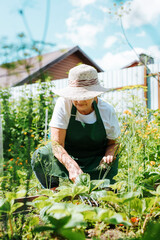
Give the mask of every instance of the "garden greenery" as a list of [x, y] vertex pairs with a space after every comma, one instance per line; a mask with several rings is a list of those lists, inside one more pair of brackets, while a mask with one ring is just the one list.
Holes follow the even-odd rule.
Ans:
[[[18, 100], [11, 97], [10, 89], [5, 89], [0, 91], [0, 95], [2, 108], [3, 126], [3, 140], [4, 154], [3, 175], [0, 180], [0, 239], [77, 239], [81, 240], [88, 239], [141, 239], [145, 240], [155, 239], [160, 233], [160, 120], [159, 111], [151, 110], [147, 109], [139, 100], [135, 100], [131, 107], [118, 116], [121, 127], [121, 135], [118, 140], [119, 144], [119, 171], [114, 185], [110, 185], [108, 180], [90, 180], [89, 174], [81, 174], [74, 185], [71, 181], [60, 181], [60, 185], [55, 191], [48, 189], [42, 189], [31, 169], [30, 161], [33, 153], [38, 146], [47, 143], [44, 141], [45, 129], [45, 117], [46, 109], [48, 109], [48, 119], [50, 121], [55, 102], [55, 96], [51, 89], [51, 82], [39, 83], [38, 88], [39, 94], [35, 95], [23, 89], [21, 96]], [[98, 206], [96, 205], [92, 206], [88, 204], [87, 199], [92, 203], [97, 202]], [[29, 196], [33, 196], [33, 201], [29, 201]]]

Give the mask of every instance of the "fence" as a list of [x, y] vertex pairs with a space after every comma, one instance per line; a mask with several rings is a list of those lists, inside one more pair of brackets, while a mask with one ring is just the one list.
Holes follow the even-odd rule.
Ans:
[[[110, 89], [110, 91], [104, 94], [103, 97], [106, 100], [110, 102], [115, 106], [116, 110], [121, 112], [131, 106], [132, 102], [127, 100], [130, 94], [141, 99], [144, 104], [147, 104], [148, 108], [150, 108], [154, 110], [160, 108], [160, 68], [160, 64], [152, 64], [147, 66], [147, 68], [143, 66], [139, 66], [130, 68], [123, 69], [116, 71], [110, 71], [98, 73], [99, 79], [103, 86]], [[27, 97], [30, 93], [35, 94], [39, 93], [38, 90], [38, 85], [36, 82], [35, 84], [15, 87], [11, 89], [12, 97], [17, 98], [22, 94], [21, 90], [25, 88], [26, 95]], [[50, 87], [62, 88], [67, 86], [69, 80], [65, 79], [58, 80], [54, 80], [50, 83]], [[143, 87], [147, 87], [148, 91], [146, 92]]]
[[[103, 86], [109, 89], [109, 91], [105, 93], [102, 97], [109, 102], [114, 106], [117, 112], [122, 113], [126, 109], [133, 106], [133, 99], [137, 97], [142, 100], [138, 103], [146, 105], [147, 103], [148, 108], [154, 109], [160, 109], [160, 64], [155, 64], [153, 65], [148, 65], [147, 68], [143, 66], [133, 67], [135, 68], [122, 69], [118, 71], [111, 71], [99, 73], [98, 76], [100, 81]], [[25, 85], [11, 88], [11, 99], [16, 99], [22, 96], [28, 98], [31, 94], [33, 95], [40, 94], [41, 91], [45, 91], [46, 88], [53, 89], [53, 87], [60, 88], [66, 87], [68, 84], [68, 79], [62, 79], [60, 80], [56, 80], [49, 82], [42, 83], [41, 87], [38, 83], [29, 85]], [[2, 131], [1, 112], [0, 114], [0, 174], [2, 173], [3, 159]], [[46, 134], [47, 117], [48, 113], [47, 111], [45, 122], [46, 123], [45, 128], [45, 132]], [[147, 87], [148, 91], [146, 92], [143, 87]], [[132, 98], [129, 97], [132, 96]]]

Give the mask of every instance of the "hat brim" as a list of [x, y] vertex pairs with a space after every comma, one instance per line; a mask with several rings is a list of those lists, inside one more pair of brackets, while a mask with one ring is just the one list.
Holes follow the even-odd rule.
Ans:
[[85, 100], [93, 98], [102, 94], [110, 90], [106, 88], [105, 88], [100, 85], [91, 85], [93, 86], [77, 87], [69, 87], [69, 86], [65, 88], [59, 90], [55, 89], [52, 91], [56, 94], [65, 98], [67, 98], [73, 100]]

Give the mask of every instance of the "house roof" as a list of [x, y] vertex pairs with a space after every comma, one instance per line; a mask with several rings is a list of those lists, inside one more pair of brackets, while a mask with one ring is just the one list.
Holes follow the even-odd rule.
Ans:
[[[14, 69], [9, 71], [9, 70], [1, 66], [0, 69], [0, 87], [10, 87], [14, 86], [21, 85], [30, 81], [30, 79], [38, 77], [40, 73], [46, 70], [52, 65], [56, 64], [71, 55], [75, 53], [82, 59], [87, 60], [88, 63], [96, 68], [98, 72], [103, 72], [103, 70], [89, 57], [85, 54], [79, 46], [75, 46], [75, 47], [67, 49], [63, 49], [42, 55], [42, 58], [39, 62], [39, 56], [32, 57], [24, 60], [21, 62], [24, 64], [19, 64], [16, 61], [17, 65], [15, 69], [14, 67]], [[28, 74], [26, 70], [26, 65], [27, 66], [29, 70]]]

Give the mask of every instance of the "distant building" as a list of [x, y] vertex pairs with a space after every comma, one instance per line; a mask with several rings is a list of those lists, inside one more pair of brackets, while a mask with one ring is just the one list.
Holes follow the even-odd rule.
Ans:
[[32, 57], [18, 62], [18, 61], [12, 64], [16, 67], [11, 68], [3, 67], [6, 65], [0, 65], [0, 88], [16, 86], [22, 85], [26, 83], [33, 83], [39, 79], [43, 81], [44, 75], [50, 76], [54, 80], [67, 78], [69, 69], [81, 63], [88, 64], [96, 68], [98, 72], [103, 72], [103, 70], [89, 57], [83, 52], [79, 46], [75, 46], [75, 47], [67, 49], [63, 49], [49, 53], [47, 53], [41, 56]]
[[143, 53], [142, 53], [140, 54], [139, 55], [139, 60], [136, 60], [131, 63], [130, 64], [125, 66], [126, 67], [122, 67], [124, 68], [122, 69], [127, 68], [138, 66], [152, 64], [154, 64], [154, 58]]

